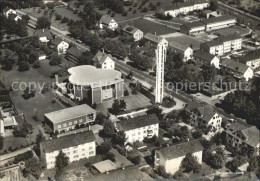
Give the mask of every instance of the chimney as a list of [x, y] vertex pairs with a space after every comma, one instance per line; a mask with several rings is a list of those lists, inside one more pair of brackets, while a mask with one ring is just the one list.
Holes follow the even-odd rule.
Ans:
[[44, 31], [46, 29], [43, 29], [43, 33]]
[[55, 74], [56, 84], [60, 83], [59, 82], [59, 78], [58, 74]]

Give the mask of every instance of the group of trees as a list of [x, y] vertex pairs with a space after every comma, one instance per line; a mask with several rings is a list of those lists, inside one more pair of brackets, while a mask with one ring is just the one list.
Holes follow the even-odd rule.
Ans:
[[45, 29], [45, 28], [49, 29], [51, 25], [51, 22], [49, 17], [45, 15], [37, 19], [36, 26], [37, 29]]
[[190, 153], [188, 153], [182, 161], [181, 164], [181, 168], [184, 172], [188, 172], [199, 173], [201, 169], [201, 165], [198, 162], [198, 158]]
[[22, 122], [23, 123], [19, 125], [14, 127], [14, 129], [13, 133], [15, 137], [23, 137], [25, 138], [28, 134], [32, 134], [33, 133], [33, 129], [32, 125], [25, 120]]
[[153, 61], [152, 63], [152, 61], [150, 57], [149, 59], [146, 55], [142, 55], [135, 51], [130, 54], [132, 55], [129, 55], [129, 59], [134, 63], [134, 67], [138, 68], [139, 69], [144, 70], [148, 71], [147, 70], [152, 68]]
[[4, 137], [2, 136], [0, 136], [0, 150], [2, 150], [4, 145]]
[[60, 181], [62, 180], [62, 176], [64, 172], [64, 168], [68, 165], [69, 161], [69, 159], [66, 155], [66, 154], [61, 151], [60, 151], [56, 158], [55, 166], [56, 168], [55, 179], [59, 181]]
[[125, 11], [123, 5], [124, 5], [123, 1], [117, 0], [97, 0], [96, 2], [95, 0], [96, 5], [100, 8], [98, 9], [104, 10], [102, 9], [108, 8], [110, 9], [116, 13], [120, 14], [124, 12]]
[[113, 114], [117, 114], [116, 115], [118, 114], [125, 109], [126, 109], [126, 102], [124, 100], [120, 100], [116, 99], [112, 105], [111, 109], [108, 110]]

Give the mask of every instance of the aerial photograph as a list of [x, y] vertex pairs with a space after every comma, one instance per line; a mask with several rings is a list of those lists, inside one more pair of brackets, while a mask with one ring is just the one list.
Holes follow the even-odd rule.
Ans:
[[260, 181], [260, 0], [0, 0], [0, 181], [182, 181]]

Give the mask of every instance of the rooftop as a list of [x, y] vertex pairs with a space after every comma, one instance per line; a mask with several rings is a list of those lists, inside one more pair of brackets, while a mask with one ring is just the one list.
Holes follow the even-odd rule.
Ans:
[[241, 131], [245, 137], [248, 139], [245, 142], [251, 146], [255, 147], [256, 146], [259, 144], [260, 144], [260, 138], [259, 131], [255, 126], [251, 126], [251, 127], [241, 130]]
[[200, 116], [201, 114], [201, 119], [205, 120], [206, 121], [210, 121], [215, 114], [217, 113], [213, 107], [207, 104], [205, 104], [194, 102], [189, 102], [185, 108], [185, 110], [190, 112], [193, 111], [197, 112]]
[[52, 41], [52, 45], [53, 44], [57, 46], [63, 41], [61, 38], [57, 37]]
[[200, 140], [191, 140], [193, 141], [185, 142], [178, 144], [163, 148], [159, 150], [161, 152], [165, 159], [169, 160], [184, 156], [185, 156], [189, 153], [194, 153], [200, 151], [202, 151], [204, 149], [200, 142]]
[[193, 22], [185, 23], [181, 26], [184, 26], [188, 28], [202, 27], [206, 26], [201, 22], [199, 21], [195, 21]]
[[203, 42], [195, 38], [184, 34], [179, 32], [177, 32], [173, 33], [164, 35], [161, 35], [161, 37], [166, 39], [169, 43], [169, 46], [172, 46], [177, 48], [178, 46], [181, 47], [186, 50], [188, 46], [189, 47], [192, 47], [193, 50], [197, 50], [200, 49], [200, 44], [204, 43]]
[[122, 82], [123, 80], [121, 77], [121, 72], [120, 72], [116, 70], [103, 69], [99, 69], [93, 66], [89, 65], [81, 65], [83, 66], [78, 66], [68, 69], [68, 71], [71, 75], [70, 74], [69, 80], [72, 84], [79, 85], [89, 85], [92, 87], [99, 87], [103, 85], [110, 85], [118, 82]]
[[106, 59], [109, 58], [112, 60], [113, 60], [112, 56], [109, 54], [104, 53], [100, 51], [98, 51], [94, 58], [93, 58], [95, 62], [100, 63], [98, 64], [103, 64]]
[[116, 123], [117, 128], [120, 130], [126, 131], [130, 130], [147, 126], [159, 123], [159, 119], [158, 118], [155, 114], [150, 114], [152, 115], [146, 115], [133, 118], [125, 120], [120, 121]]
[[233, 33], [235, 34], [223, 35], [222, 34], [219, 38], [222, 42], [235, 40], [243, 38], [237, 33]]
[[103, 15], [100, 20], [100, 22], [105, 23], [103, 24], [108, 24], [114, 19], [112, 18], [111, 17], [107, 15]]
[[47, 140], [42, 142], [41, 145], [46, 153], [49, 153], [54, 151], [58, 151], [63, 149], [72, 147], [80, 145], [87, 143], [94, 142], [96, 139], [94, 133], [91, 131], [85, 131], [87, 132], [83, 132], [66, 136], [61, 137], [56, 139]]
[[81, 104], [83, 105], [80, 105], [64, 109], [63, 109], [56, 111], [48, 113], [44, 115], [46, 117], [52, 122], [55, 124], [69, 119], [81, 116], [86, 115], [93, 113], [96, 113], [96, 111], [92, 108], [86, 104]]
[[133, 26], [127, 25], [123, 28], [123, 31], [127, 32], [131, 34], [135, 34], [134, 33], [139, 30], [140, 31], [139, 29]]
[[128, 166], [123, 169], [119, 169], [110, 171], [109, 173], [99, 174], [92, 177], [91, 178], [90, 180], [93, 181], [126, 181], [143, 180], [143, 176], [144, 177], [142, 173], [138, 167], [139, 166], [131, 165], [129, 166]]
[[163, 38], [154, 34], [147, 32], [149, 33], [145, 34], [144, 38], [148, 40], [156, 43], [160, 43], [163, 39]]
[[202, 46], [207, 45], [205, 46], [211, 47], [218, 46], [223, 44], [223, 42], [217, 38], [210, 41], [206, 42], [205, 42], [201, 44]]
[[52, 40], [53, 38], [53, 37], [50, 31], [48, 30], [50, 29], [39, 29], [35, 30], [34, 36], [35, 35], [39, 37], [45, 37], [46, 36], [48, 40]]
[[209, 61], [210, 62], [215, 56], [209, 53], [198, 50], [199, 51], [195, 51], [193, 55], [194, 55], [194, 57], [204, 60]]
[[113, 170], [117, 169], [117, 167], [115, 163], [114, 163], [110, 160], [106, 160], [99, 162], [92, 165], [101, 173], [102, 173]]
[[241, 63], [238, 61], [233, 60], [226, 58], [225, 58], [221, 60], [221, 65], [227, 68], [240, 73], [244, 74], [250, 67], [245, 64]]
[[202, 20], [201, 22], [207, 25], [208, 24], [216, 23], [224, 21], [232, 20], [236, 20], [236, 18], [231, 16], [226, 15], [222, 16], [214, 17]]

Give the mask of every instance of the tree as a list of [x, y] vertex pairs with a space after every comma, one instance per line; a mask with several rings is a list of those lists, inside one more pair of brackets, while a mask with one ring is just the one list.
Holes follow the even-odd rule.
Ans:
[[54, 66], [59, 65], [60, 64], [62, 60], [61, 56], [57, 55], [59, 54], [54, 54], [51, 59], [49, 63], [49, 65]]
[[58, 175], [59, 175], [63, 172], [64, 168], [68, 165], [69, 161], [69, 158], [61, 151], [60, 151], [56, 158], [56, 160], [55, 165], [58, 171]]
[[101, 144], [97, 146], [97, 153], [102, 155], [105, 154], [109, 152], [111, 148], [110, 144], [106, 142], [102, 142]]
[[39, 55], [38, 54], [36, 51], [31, 51], [29, 55], [29, 63], [31, 64], [35, 62], [37, 60], [38, 60]]
[[217, 0], [211, 0], [210, 3], [210, 7], [209, 8], [213, 11], [219, 10], [218, 9], [218, 4]]
[[63, 17], [59, 14], [56, 14], [56, 20], [61, 20], [62, 18]]
[[225, 162], [225, 155], [222, 149], [223, 148], [219, 148], [219, 150], [218, 148], [215, 155], [212, 155], [212, 157], [210, 159], [211, 166], [216, 169], [219, 169], [223, 167]]
[[16, 34], [21, 37], [25, 37], [28, 36], [28, 32], [27, 25], [25, 21], [20, 21], [20, 19], [17, 23], [16, 28]]
[[124, 146], [124, 144], [126, 140], [126, 136], [124, 132], [125, 131], [119, 131], [119, 133], [118, 131], [116, 135], [115, 135], [113, 140], [114, 144]]
[[120, 100], [120, 105], [121, 109], [126, 109], [126, 102], [124, 100]]
[[41, 29], [48, 28], [49, 29], [51, 25], [51, 23], [50, 19], [46, 16], [43, 16], [37, 19], [36, 27], [37, 29]]
[[118, 99], [117, 99], [113, 101], [115, 102], [112, 104], [112, 108], [110, 109], [111, 113], [115, 114], [119, 114], [122, 109], [121, 108], [121, 100], [120, 103]]
[[247, 157], [243, 156], [245, 155], [239, 155], [238, 153], [238, 155], [234, 157], [234, 159], [228, 162], [227, 161], [226, 167], [232, 171], [232, 172], [236, 172], [238, 168], [238, 167], [247, 162]]
[[21, 62], [20, 63], [18, 67], [18, 71], [23, 72], [29, 70], [29, 66], [28, 62], [23, 61]]
[[201, 169], [201, 165], [198, 163], [197, 158], [198, 157], [194, 156], [190, 153], [188, 153], [182, 161], [181, 164], [181, 168], [186, 172], [190, 172], [199, 173]]
[[81, 21], [77, 21], [73, 23], [70, 26], [68, 31], [70, 32], [72, 36], [78, 38], [82, 38], [86, 36], [87, 34], [87, 30], [84, 24], [85, 23]]
[[154, 106], [154, 107], [146, 111], [147, 114], [154, 114], [160, 119], [162, 119], [163, 118], [162, 109], [161, 110], [158, 106]]
[[2, 150], [4, 143], [4, 137], [2, 136], [0, 136], [0, 150]]
[[202, 71], [203, 76], [205, 81], [211, 82], [214, 81], [215, 78], [217, 74], [216, 69], [214, 66], [204, 66], [203, 70]]
[[19, 126], [14, 127], [14, 129], [13, 133], [15, 137], [25, 137], [29, 134], [32, 134], [33, 129], [32, 125], [25, 120], [21, 123], [23, 124], [17, 125]]
[[113, 137], [116, 133], [116, 131], [113, 123], [111, 123], [113, 122], [109, 120], [105, 122], [104, 125], [102, 132], [103, 136], [108, 137]]
[[115, 160], [115, 154], [111, 152], [108, 152], [107, 154], [106, 152], [105, 159], [108, 159], [112, 161], [113, 162], [115, 162], [116, 158]]
[[26, 177], [29, 173], [30, 174], [37, 178], [38, 180], [43, 170], [42, 165], [42, 163], [35, 157], [33, 157], [25, 161], [25, 168], [24, 170]]
[[30, 16], [28, 15], [22, 15], [22, 20], [24, 20], [27, 24], [29, 22], [30, 18]]

